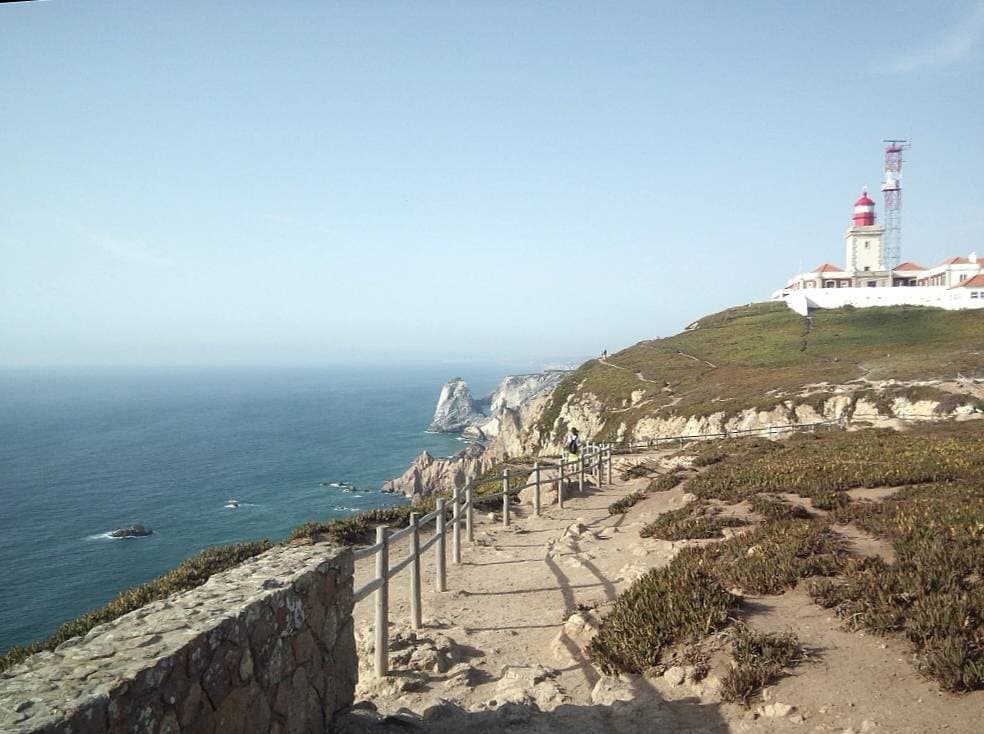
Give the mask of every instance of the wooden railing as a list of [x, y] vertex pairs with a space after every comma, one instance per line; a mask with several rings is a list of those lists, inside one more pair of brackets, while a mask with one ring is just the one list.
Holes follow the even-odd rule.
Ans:
[[[588, 444], [572, 459], [564, 460], [562, 456], [551, 463], [535, 462], [527, 482], [521, 486], [510, 487], [510, 470], [504, 469], [502, 475], [502, 491], [475, 497], [474, 488], [489, 482], [488, 476], [475, 480], [453, 491], [449, 505], [444, 498], [437, 499], [437, 508], [428, 514], [411, 513], [408, 526], [393, 532], [386, 526], [376, 527], [376, 542], [372, 545], [354, 550], [355, 560], [375, 556], [375, 577], [353, 592], [356, 603], [375, 593], [374, 648], [374, 668], [377, 676], [386, 676], [389, 671], [388, 657], [389, 583], [400, 572], [409, 567], [410, 607], [410, 626], [416, 630], [422, 627], [421, 557], [423, 553], [434, 547], [435, 591], [444, 592], [447, 588], [446, 560], [447, 552], [445, 536], [451, 534], [451, 561], [455, 566], [461, 563], [462, 525], [466, 542], [474, 543], [474, 507], [501, 499], [501, 523], [509, 528], [511, 520], [510, 498], [527, 488], [533, 488], [532, 506], [534, 517], [541, 514], [541, 489], [557, 483], [557, 506], [563, 509], [568, 485], [576, 482], [579, 493], [584, 491], [586, 475], [590, 474], [598, 487], [612, 483], [612, 455], [712, 439], [766, 434], [775, 435], [790, 431], [811, 430], [837, 424], [831, 421], [808, 424], [783, 425], [716, 433], [678, 436], [615, 444]], [[394, 542], [409, 537], [409, 554], [394, 564], [390, 565], [390, 553]], [[434, 523], [433, 536], [421, 543], [422, 528]], [[545, 469], [558, 469], [556, 477], [545, 479], [540, 474]]]
[[[410, 625], [414, 630], [422, 627], [421, 556], [433, 546], [435, 550], [435, 591], [444, 592], [447, 587], [445, 535], [451, 534], [451, 562], [455, 565], [461, 564], [461, 545], [462, 525], [466, 542], [474, 543], [474, 507], [501, 499], [501, 521], [504, 528], [511, 524], [511, 498], [526, 489], [533, 488], [533, 514], [539, 516], [541, 509], [541, 490], [556, 482], [558, 507], [564, 508], [567, 484], [576, 481], [579, 491], [583, 491], [587, 474], [591, 474], [597, 486], [612, 481], [612, 446], [588, 444], [572, 460], [559, 459], [552, 463], [535, 463], [529, 476], [533, 479], [520, 486], [510, 488], [510, 470], [502, 470], [502, 491], [480, 496], [474, 496], [475, 486], [489, 482], [487, 477], [471, 481], [464, 487], [454, 489], [449, 506], [444, 498], [438, 498], [436, 510], [421, 516], [411, 512], [408, 526], [392, 533], [387, 526], [376, 527], [376, 541], [373, 545], [355, 550], [353, 555], [356, 560], [375, 556], [375, 578], [354, 591], [354, 601], [359, 602], [375, 592], [374, 649], [374, 668], [377, 676], [388, 675], [388, 662], [389, 582], [404, 569], [409, 568], [410, 604]], [[394, 542], [409, 537], [409, 554], [390, 566], [390, 552]], [[434, 534], [423, 543], [420, 538], [422, 527], [434, 522]], [[545, 469], [557, 469], [557, 476], [545, 480], [540, 473]]]

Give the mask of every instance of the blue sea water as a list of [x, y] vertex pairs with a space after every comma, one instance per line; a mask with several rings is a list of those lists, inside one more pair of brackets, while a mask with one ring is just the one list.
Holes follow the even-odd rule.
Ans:
[[[402, 500], [377, 491], [382, 482], [400, 474], [422, 449], [446, 456], [463, 448], [455, 436], [425, 433], [442, 382], [463, 371], [444, 366], [433, 368], [331, 368], [0, 371], [0, 650], [47, 636], [64, 621], [108, 602], [118, 591], [153, 578], [206, 546], [261, 538], [280, 539], [301, 522], [341, 516]], [[486, 394], [503, 374], [470, 370], [463, 373], [477, 395]], [[152, 527], [154, 535], [137, 539], [109, 539], [107, 531], [136, 522]], [[320, 484], [339, 481], [352, 482], [355, 492]], [[241, 502], [235, 510], [224, 506], [231, 497]]]

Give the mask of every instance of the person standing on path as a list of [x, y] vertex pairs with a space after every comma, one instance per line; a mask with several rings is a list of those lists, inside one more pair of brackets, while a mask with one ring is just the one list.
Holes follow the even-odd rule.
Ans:
[[[564, 455], [567, 462], [573, 462], [577, 460], [581, 445], [578, 428], [571, 426], [564, 440]], [[569, 486], [569, 482], [566, 484]]]

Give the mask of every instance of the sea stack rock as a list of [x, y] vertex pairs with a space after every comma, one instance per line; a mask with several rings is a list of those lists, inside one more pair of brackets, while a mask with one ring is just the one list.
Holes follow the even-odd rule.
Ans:
[[459, 432], [471, 425], [476, 425], [486, 420], [479, 403], [473, 399], [467, 383], [462, 378], [454, 378], [446, 383], [442, 388], [432, 421], [428, 428], [429, 431], [442, 432]]
[[124, 528], [116, 529], [110, 533], [110, 537], [118, 538], [139, 537], [152, 535], [153, 531], [139, 523], [136, 523], [132, 525]]
[[384, 483], [380, 491], [405, 495], [409, 497], [422, 496], [445, 491], [464, 486], [469, 480], [482, 473], [488, 467], [483, 457], [484, 448], [478, 445], [470, 445], [450, 459], [437, 459], [425, 450], [420, 454], [402, 476]]

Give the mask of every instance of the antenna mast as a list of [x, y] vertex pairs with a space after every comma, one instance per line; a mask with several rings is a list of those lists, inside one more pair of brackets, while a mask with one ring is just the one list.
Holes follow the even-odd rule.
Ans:
[[892, 270], [899, 264], [901, 256], [901, 172], [903, 160], [902, 153], [911, 147], [909, 141], [902, 139], [882, 140], [886, 144], [885, 151], [884, 181], [881, 188], [884, 196], [884, 226], [885, 258], [887, 267]]

